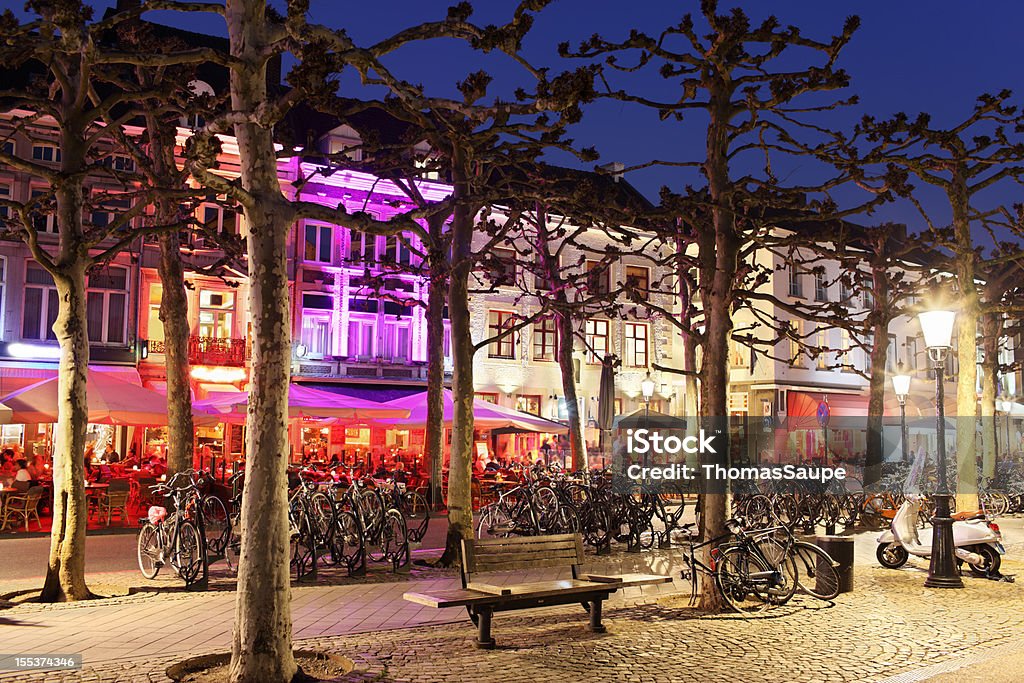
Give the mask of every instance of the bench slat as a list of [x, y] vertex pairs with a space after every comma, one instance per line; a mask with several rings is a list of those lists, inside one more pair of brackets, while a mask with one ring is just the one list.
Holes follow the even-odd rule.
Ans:
[[482, 547], [501, 545], [526, 545], [544, 543], [572, 541], [574, 542], [576, 534], [551, 534], [553, 535], [535, 536], [518, 536], [503, 538], [473, 539], [475, 546]]
[[571, 558], [557, 557], [551, 558], [549, 557], [525, 560], [508, 560], [478, 561], [469, 574], [492, 572], [526, 570], [537, 568], [544, 568], [565, 567], [575, 564], [575, 555]]
[[590, 581], [612, 583], [624, 587], [659, 584], [672, 582], [672, 576], [632, 573], [619, 575], [584, 575], [582, 578]]

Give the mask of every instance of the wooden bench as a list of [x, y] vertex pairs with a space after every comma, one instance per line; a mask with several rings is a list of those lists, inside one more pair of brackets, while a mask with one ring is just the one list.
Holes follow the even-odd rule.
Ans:
[[[589, 630], [600, 633], [605, 631], [602, 621], [602, 603], [611, 594], [624, 587], [667, 583], [672, 581], [670, 576], [639, 574], [612, 575], [580, 574], [580, 566], [585, 558], [581, 534], [562, 534], [557, 535], [476, 540], [464, 540], [462, 546], [462, 588], [434, 591], [429, 593], [409, 592], [404, 594], [404, 599], [434, 608], [465, 607], [471, 620], [478, 628], [477, 648], [494, 648], [495, 642], [491, 635], [491, 620], [494, 612], [576, 603], [580, 602], [590, 615]], [[572, 578], [503, 585], [487, 583], [478, 575], [496, 572], [520, 571], [571, 566]]]

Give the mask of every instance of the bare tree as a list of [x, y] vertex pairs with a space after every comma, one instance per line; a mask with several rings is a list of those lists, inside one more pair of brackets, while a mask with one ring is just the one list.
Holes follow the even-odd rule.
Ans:
[[[913, 119], [902, 113], [884, 121], [866, 115], [843, 150], [865, 188], [878, 187], [879, 182], [913, 204], [928, 229], [928, 237], [935, 250], [949, 255], [943, 270], [955, 276], [958, 317], [956, 351], [959, 367], [957, 379], [957, 428], [956, 448], [959, 506], [969, 510], [976, 507], [977, 476], [976, 461], [976, 423], [978, 415], [977, 378], [977, 341], [980, 310], [978, 282], [982, 267], [994, 261], [982, 257], [972, 227], [984, 235], [984, 230], [1007, 215], [1006, 208], [986, 205], [985, 192], [1000, 184], [1024, 178], [1024, 142], [1019, 134], [1024, 128], [1024, 118], [1016, 107], [1010, 104], [1010, 91], [980, 97], [971, 113], [950, 127], [936, 126], [925, 113]], [[951, 216], [949, 225], [939, 221], [927, 208], [915, 181], [940, 191]], [[1004, 254], [995, 261], [1007, 261], [1010, 257]]]
[[[834, 64], [859, 23], [856, 18], [849, 19], [840, 34], [825, 42], [805, 37], [795, 26], [782, 27], [774, 16], [755, 26], [740, 8], [720, 15], [716, 0], [703, 0], [700, 11], [701, 27], [690, 14], [655, 36], [633, 30], [625, 41], [610, 41], [594, 36], [573, 53], [563, 45], [562, 54], [605, 59], [605, 74], [616, 70], [631, 72], [658, 65], [660, 75], [680, 87], [677, 99], [665, 99], [609, 87], [609, 96], [655, 109], [663, 119], [687, 120], [702, 114], [706, 128], [706, 155], [697, 161], [654, 161], [649, 164], [693, 169], [701, 173], [706, 187], [691, 193], [679, 205], [691, 207], [681, 212], [688, 229], [687, 240], [695, 246], [703, 330], [688, 332], [701, 341], [701, 414], [706, 431], [727, 434], [728, 343], [733, 333], [732, 311], [744, 292], [742, 255], [752, 238], [739, 219], [746, 217], [759, 226], [768, 200], [778, 206], [793, 206], [797, 194], [782, 191], [772, 172], [768, 152], [807, 153], [790, 134], [798, 115], [833, 109], [838, 103], [801, 104], [801, 96], [819, 94], [845, 87], [849, 77]], [[726, 496], [720, 493], [703, 497], [702, 533], [709, 538], [722, 534], [727, 510]], [[760, 178], [739, 173], [744, 154], [765, 154], [766, 170]], [[710, 579], [701, 585], [701, 607], [718, 611], [721, 600]], [[719, 443], [715, 453], [702, 454], [703, 465], [727, 464], [728, 445]], [[796, 188], [800, 193], [821, 192], [828, 182], [809, 188]], [[629, 54], [636, 58], [629, 64], [622, 62]]]

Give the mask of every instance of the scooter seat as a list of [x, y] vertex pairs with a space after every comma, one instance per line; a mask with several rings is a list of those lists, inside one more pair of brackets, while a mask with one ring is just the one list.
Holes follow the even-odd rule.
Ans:
[[963, 511], [951, 515], [951, 518], [956, 521], [973, 521], [985, 519], [987, 515], [982, 511]]

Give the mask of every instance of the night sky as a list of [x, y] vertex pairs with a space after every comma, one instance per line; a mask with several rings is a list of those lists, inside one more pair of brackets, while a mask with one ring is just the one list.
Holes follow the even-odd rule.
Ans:
[[[969, 113], [977, 94], [1012, 89], [1024, 104], [1019, 33], [1024, 21], [1024, 3], [1007, 0], [967, 3], [960, 0], [839, 2], [815, 0], [748, 1], [741, 4], [759, 21], [769, 7], [784, 24], [795, 24], [808, 36], [824, 39], [840, 30], [847, 14], [859, 14], [863, 24], [839, 62], [852, 76], [851, 92], [859, 95], [861, 103], [828, 119], [833, 127], [850, 126], [865, 112], [887, 117], [896, 111], [929, 112], [936, 123], [953, 123]], [[525, 48], [530, 59], [555, 71], [577, 65], [556, 57], [556, 45], [564, 39], [574, 43], [596, 32], [610, 39], [622, 38], [632, 26], [653, 33], [697, 8], [698, 2], [587, 0], [557, 0], [541, 14]], [[703, 146], [701, 121], [659, 123], [653, 111], [606, 101], [590, 107], [573, 135], [580, 145], [596, 145], [603, 163], [614, 161], [637, 165], [653, 157], [678, 160], [698, 158]], [[441, 18], [450, 2], [391, 0], [387, 2], [350, 2], [312, 0], [311, 20], [335, 27], [345, 27], [358, 44], [376, 40], [414, 23]], [[482, 58], [450, 42], [402, 50], [389, 59], [389, 66], [399, 75], [447, 95], [454, 83], [471, 71], [484, 67], [496, 75], [496, 88], [523, 82], [516, 67], [505, 60]], [[630, 180], [655, 202], [659, 186], [666, 184], [678, 189], [690, 178], [664, 169], [648, 169], [630, 176]], [[224, 34], [218, 18], [151, 14], [154, 20], [212, 33]], [[502, 0], [477, 0], [476, 22], [497, 23], [508, 17], [513, 3]], [[921, 226], [910, 207], [895, 204], [861, 220], [867, 224], [885, 218]], [[783, 171], [802, 182], [824, 172], [806, 160]], [[992, 191], [985, 203], [1021, 201], [1020, 188], [1007, 186]], [[675, 92], [653, 73], [633, 82], [669, 97]], [[345, 79], [342, 87], [351, 97], [364, 94], [353, 79]], [[929, 205], [941, 221], [942, 201], [926, 196]], [[20, 10], [22, 2], [1, 1], [0, 6]], [[97, 2], [97, 9], [113, 3]], [[569, 164], [564, 157], [554, 160]]]

